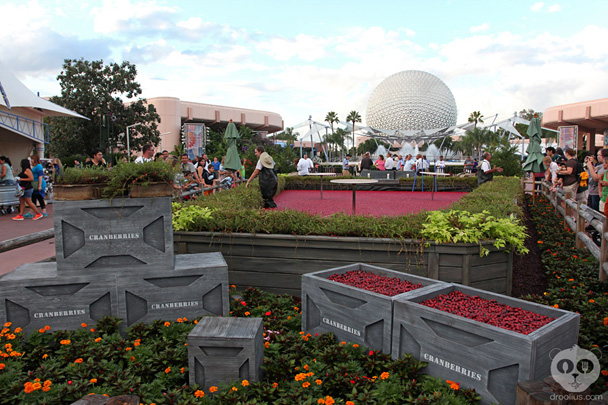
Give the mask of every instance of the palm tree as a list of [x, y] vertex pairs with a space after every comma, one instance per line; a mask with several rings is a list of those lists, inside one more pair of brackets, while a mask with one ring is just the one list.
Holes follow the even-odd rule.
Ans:
[[480, 111], [475, 111], [471, 113], [468, 119], [468, 122], [473, 122], [474, 124], [474, 129], [477, 128], [477, 124], [480, 123], [484, 123], [483, 118], [483, 116]]
[[329, 123], [329, 124], [331, 128], [333, 134], [334, 132], [334, 128], [333, 124], [339, 122], [339, 119], [337, 113], [336, 113], [332, 111], [328, 112], [325, 118], [325, 121]]
[[361, 122], [361, 117], [359, 113], [353, 109], [346, 118], [347, 122], [352, 122], [352, 130], [353, 150], [353, 156], [356, 155], [355, 134], [355, 126], [356, 122]]

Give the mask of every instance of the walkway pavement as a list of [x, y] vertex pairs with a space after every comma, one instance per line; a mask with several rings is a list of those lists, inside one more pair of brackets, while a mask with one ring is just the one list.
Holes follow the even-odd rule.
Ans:
[[[0, 275], [11, 271], [23, 264], [32, 263], [51, 258], [55, 256], [55, 245], [54, 238], [52, 238], [38, 243], [5, 252], [0, 253]], [[47, 210], [49, 215], [45, 218], [35, 221], [31, 219], [26, 219], [23, 221], [13, 221], [11, 218], [17, 214], [0, 215], [0, 240], [6, 240], [42, 231], [53, 228], [53, 205], [48, 203]]]

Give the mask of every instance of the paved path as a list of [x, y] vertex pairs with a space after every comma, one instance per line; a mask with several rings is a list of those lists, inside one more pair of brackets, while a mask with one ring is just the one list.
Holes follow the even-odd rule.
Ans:
[[[38, 243], [9, 251], [0, 253], [0, 274], [8, 273], [23, 264], [36, 262], [54, 257], [55, 255], [55, 246], [54, 239], [49, 239]], [[11, 218], [17, 214], [0, 215], [0, 240], [6, 240], [53, 228], [53, 204], [47, 204], [48, 217], [35, 221], [31, 219], [26, 219], [23, 221], [13, 221]]]

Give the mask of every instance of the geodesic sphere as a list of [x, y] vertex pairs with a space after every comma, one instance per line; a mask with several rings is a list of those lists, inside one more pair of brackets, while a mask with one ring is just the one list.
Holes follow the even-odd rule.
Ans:
[[456, 125], [457, 115], [457, 108], [455, 100], [449, 88], [437, 77], [426, 72], [413, 70], [407, 70], [392, 75], [380, 83], [374, 90], [369, 98], [366, 115], [366, 122], [368, 126], [379, 129], [398, 130], [416, 130], [442, 128]]

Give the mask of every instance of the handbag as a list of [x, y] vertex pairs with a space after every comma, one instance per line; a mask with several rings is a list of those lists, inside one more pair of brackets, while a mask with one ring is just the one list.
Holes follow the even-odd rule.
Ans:
[[24, 190], [18, 183], [16, 184], [15, 197], [22, 197], [24, 194]]

